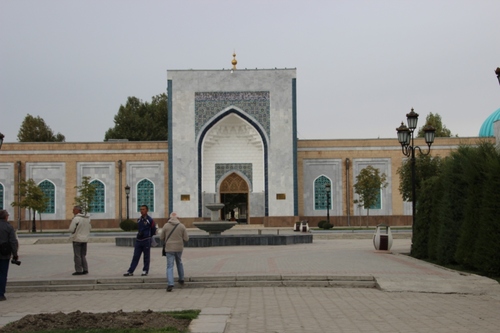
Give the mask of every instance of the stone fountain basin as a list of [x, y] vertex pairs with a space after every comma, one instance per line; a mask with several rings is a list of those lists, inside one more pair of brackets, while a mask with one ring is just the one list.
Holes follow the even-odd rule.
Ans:
[[234, 221], [208, 221], [206, 222], [194, 222], [193, 225], [200, 229], [209, 233], [210, 234], [220, 234], [225, 231], [231, 228], [238, 223]]
[[212, 211], [217, 211], [221, 209], [225, 206], [223, 203], [209, 203], [211, 204], [206, 204], [205, 207]]

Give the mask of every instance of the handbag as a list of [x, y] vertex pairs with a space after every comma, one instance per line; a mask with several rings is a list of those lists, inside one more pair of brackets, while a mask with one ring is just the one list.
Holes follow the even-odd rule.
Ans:
[[176, 224], [169, 234], [165, 240], [162, 244], [162, 256], [166, 256], [166, 254], [165, 247], [168, 240], [171, 235], [176, 228], [179, 224]]

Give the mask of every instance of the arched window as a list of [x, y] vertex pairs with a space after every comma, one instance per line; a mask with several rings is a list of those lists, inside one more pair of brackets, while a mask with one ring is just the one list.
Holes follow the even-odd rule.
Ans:
[[145, 205], [147, 205], [150, 212], [154, 212], [154, 184], [150, 181], [146, 179], [142, 179], [137, 185], [137, 212], [141, 211], [140, 210], [140, 206]]
[[381, 195], [382, 190], [380, 189], [378, 193], [377, 200], [371, 207], [370, 205], [370, 209], [380, 209], [382, 208], [381, 201], [382, 193]]
[[105, 187], [103, 183], [98, 180], [94, 180], [90, 182], [90, 185], [93, 185], [95, 188], [95, 192], [93, 201], [90, 208], [90, 212], [93, 213], [104, 213], [105, 211]]
[[45, 211], [44, 211], [40, 213], [54, 214], [55, 212], [55, 185], [51, 182], [47, 180], [43, 180], [38, 186], [40, 187], [46, 198], [48, 198]]
[[327, 210], [327, 193], [325, 185], [330, 183], [330, 191], [329, 210], [332, 206], [332, 195], [331, 197], [332, 190], [332, 186], [330, 179], [324, 176], [319, 176], [314, 182], [314, 204], [315, 210]]
[[0, 209], [4, 209], [4, 188], [3, 184], [0, 183]]

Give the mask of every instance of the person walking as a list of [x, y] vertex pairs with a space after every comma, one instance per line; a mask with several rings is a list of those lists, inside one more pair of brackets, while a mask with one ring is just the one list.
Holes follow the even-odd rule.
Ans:
[[90, 216], [83, 213], [81, 206], [73, 206], [73, 212], [74, 216], [69, 227], [69, 231], [71, 234], [69, 238], [73, 245], [74, 258], [75, 272], [71, 275], [84, 275], [89, 273], [88, 268], [88, 264], [86, 259], [87, 249], [87, 244], [89, 237], [91, 229], [91, 223]]
[[189, 237], [185, 226], [179, 221], [176, 212], [171, 212], [169, 221], [163, 226], [160, 238], [163, 244], [166, 255], [167, 265], [166, 269], [167, 285], [167, 292], [171, 292], [174, 286], [174, 278], [173, 274], [174, 260], [177, 267], [178, 281], [180, 285], [184, 285], [184, 271], [183, 264], [181, 259], [184, 246], [184, 242], [188, 242]]
[[138, 227], [138, 231], [134, 246], [134, 252], [131, 264], [124, 276], [132, 276], [139, 262], [141, 256], [143, 253], [143, 271], [141, 276], [147, 276], [149, 272], [150, 264], [150, 253], [151, 245], [153, 238], [157, 231], [156, 226], [154, 221], [148, 214], [148, 206], [143, 204], [140, 208], [141, 216], [137, 221]]
[[5, 295], [8, 271], [11, 258], [16, 261], [18, 260], [18, 242], [15, 231], [11, 224], [8, 221], [9, 213], [5, 210], [0, 210], [0, 301], [6, 301]]

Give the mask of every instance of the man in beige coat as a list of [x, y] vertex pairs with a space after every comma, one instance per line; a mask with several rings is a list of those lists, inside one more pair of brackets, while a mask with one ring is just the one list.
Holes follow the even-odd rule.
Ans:
[[70, 225], [69, 230], [71, 234], [69, 239], [73, 242], [74, 259], [75, 267], [75, 271], [72, 275], [81, 275], [88, 274], [88, 266], [86, 258], [87, 250], [87, 244], [89, 236], [91, 230], [90, 217], [82, 213], [82, 208], [79, 206], [74, 206], [73, 211], [74, 217]]
[[166, 254], [167, 264], [166, 272], [167, 278], [167, 292], [171, 292], [174, 286], [174, 278], [173, 274], [174, 260], [177, 267], [178, 279], [179, 284], [184, 285], [184, 271], [181, 257], [185, 242], [189, 241], [189, 237], [185, 226], [179, 221], [176, 212], [171, 212], [169, 221], [163, 226], [160, 238], [164, 245]]

